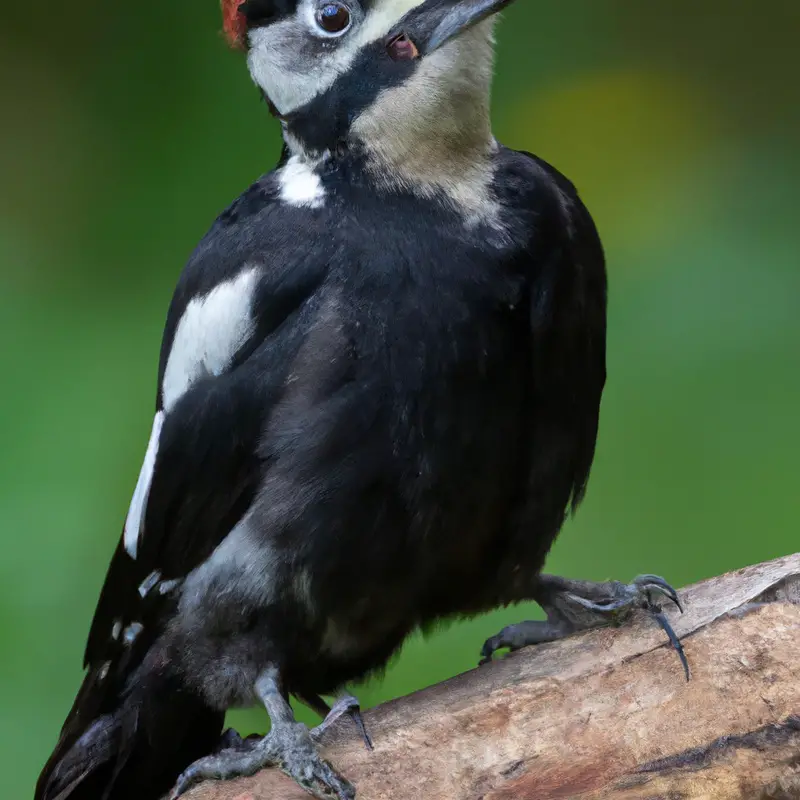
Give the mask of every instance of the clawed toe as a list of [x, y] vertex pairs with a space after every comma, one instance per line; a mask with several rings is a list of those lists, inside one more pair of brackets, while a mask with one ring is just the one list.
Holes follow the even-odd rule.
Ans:
[[351, 695], [345, 695], [338, 699], [320, 724], [311, 730], [311, 737], [317, 743], [324, 735], [342, 716], [347, 715], [353, 720], [368, 750], [374, 750], [373, 742], [367, 730], [361, 713], [359, 701]]
[[212, 755], [198, 760], [189, 766], [178, 778], [170, 795], [170, 800], [176, 800], [193, 786], [205, 780], [220, 780], [236, 776], [253, 773], [245, 771], [245, 759], [237, 747], [223, 749]]
[[320, 759], [320, 770], [314, 777], [317, 782], [322, 788], [323, 796], [337, 799], [338, 800], [355, 800], [356, 795], [355, 788], [345, 779], [336, 772], [327, 762]]
[[221, 750], [214, 754], [194, 762], [180, 775], [170, 795], [170, 800], [175, 800], [195, 785], [206, 780], [224, 780], [252, 775], [264, 767], [276, 765], [276, 761], [262, 744], [266, 737], [247, 750], [237, 747]]
[[267, 736], [255, 741], [251, 747], [242, 750], [241, 745], [224, 750], [195, 762], [180, 776], [170, 796], [170, 800], [176, 800], [192, 786], [204, 780], [218, 780], [252, 775], [264, 767], [276, 766], [292, 778], [313, 796], [325, 800], [355, 800], [355, 788], [335, 771], [331, 765], [319, 756], [309, 731], [305, 726], [297, 723], [283, 723], [274, 727]]
[[495, 652], [502, 649], [507, 648], [514, 651], [530, 645], [553, 641], [568, 635], [572, 631], [563, 624], [558, 624], [547, 621], [525, 621], [507, 626], [496, 635], [487, 639], [482, 648], [479, 665], [483, 665], [491, 661]]
[[654, 595], [663, 596], [675, 604], [682, 614], [683, 610], [676, 590], [661, 577], [653, 575], [642, 575], [637, 577], [629, 584], [614, 582], [607, 584], [609, 588], [603, 600], [592, 599], [575, 592], [565, 592], [565, 596], [573, 603], [600, 615], [610, 615], [613, 619], [621, 613], [629, 612], [637, 608], [651, 610], [659, 608], [654, 600]]
[[636, 577], [631, 584], [637, 587], [646, 594], [647, 600], [652, 602], [650, 592], [654, 592], [662, 595], [674, 603], [680, 612], [683, 613], [683, 608], [676, 590], [661, 577], [654, 575], [647, 574]]
[[262, 737], [257, 735], [252, 734], [244, 738], [233, 728], [229, 728], [223, 732], [213, 753], [218, 753], [225, 750], [249, 750], [256, 746]]
[[350, 711], [350, 713], [358, 729], [366, 748], [370, 751], [374, 751], [374, 744], [365, 724], [359, 707], [358, 707]]
[[676, 590], [661, 577], [647, 574], [636, 577], [631, 585], [638, 588], [643, 597], [642, 607], [651, 613], [666, 634], [681, 663], [687, 681], [690, 681], [690, 668], [682, 645], [678, 637], [663, 611], [653, 598], [653, 593], [666, 597], [683, 613], [683, 608]]
[[508, 626], [485, 642], [482, 649], [480, 664], [490, 662], [495, 651], [505, 648], [516, 650], [522, 647], [562, 638], [576, 632], [623, 622], [637, 609], [647, 610], [666, 633], [682, 664], [687, 680], [690, 676], [688, 663], [682, 645], [656, 599], [663, 596], [675, 605], [682, 614], [683, 610], [677, 591], [660, 576], [646, 574], [638, 576], [629, 584], [619, 582], [595, 583], [583, 581], [572, 581], [552, 576], [539, 576], [537, 600], [547, 614], [547, 621], [530, 621]]
[[319, 798], [336, 798], [340, 800], [353, 800], [355, 796], [355, 789], [348, 781], [337, 773], [329, 763], [321, 758], [308, 729], [302, 725], [294, 723], [276, 726], [270, 734], [276, 736], [272, 745], [274, 759], [281, 770], [291, 777], [312, 795]]

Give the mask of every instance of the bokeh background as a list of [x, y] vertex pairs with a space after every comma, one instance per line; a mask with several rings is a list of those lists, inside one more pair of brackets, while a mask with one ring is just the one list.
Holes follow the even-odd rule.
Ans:
[[[510, 8], [500, 29], [494, 117], [498, 139], [548, 158], [577, 183], [597, 221], [607, 249], [611, 281], [609, 373], [596, 463], [586, 503], [564, 531], [550, 559], [549, 570], [580, 577], [627, 579], [641, 571], [657, 571], [679, 584], [798, 550], [800, 419], [800, 57], [800, 3], [784, 0], [651, 3], [638, 0], [525, 0]], [[182, 263], [217, 213], [276, 160], [279, 133], [249, 81], [242, 58], [224, 49], [215, 0], [89, 2], [3, 5], [0, 24], [0, 497], [0, 798], [25, 800], [54, 741], [81, 678], [81, 656], [91, 614], [138, 472], [151, 424], [158, 347], [167, 304]], [[383, 679], [358, 690], [367, 706], [474, 667], [480, 644], [502, 625], [536, 612], [528, 607], [497, 612], [411, 641]], [[263, 727], [264, 717], [251, 713], [234, 717], [246, 729]]]

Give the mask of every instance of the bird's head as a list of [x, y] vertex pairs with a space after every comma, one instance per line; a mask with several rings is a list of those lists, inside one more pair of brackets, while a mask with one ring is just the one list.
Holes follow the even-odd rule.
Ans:
[[[292, 151], [319, 154], [341, 147], [362, 148], [378, 160], [411, 168], [422, 152], [440, 168], [443, 160], [458, 170], [459, 153], [475, 157], [475, 150], [491, 148], [493, 143], [489, 123], [489, 95], [493, 60], [492, 17], [512, 0], [244, 0], [222, 0], [225, 34], [232, 45], [246, 51], [250, 74], [283, 124], [285, 137]], [[423, 172], [432, 165], [420, 164]]]

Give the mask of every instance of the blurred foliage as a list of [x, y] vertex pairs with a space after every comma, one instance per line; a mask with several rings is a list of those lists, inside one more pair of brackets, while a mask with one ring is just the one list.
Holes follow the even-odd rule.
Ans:
[[[607, 248], [612, 285], [609, 368], [598, 455], [588, 498], [551, 553], [549, 571], [600, 579], [656, 570], [678, 584], [797, 550], [800, 377], [800, 235], [796, 218], [800, 131], [799, 4], [774, 0], [753, 4], [724, 2], [654, 4], [622, 0], [525, 0], [510, 8], [500, 29], [494, 120], [498, 139], [548, 158], [576, 182], [597, 220]], [[0, 35], [0, 277], [0, 334], [4, 390], [0, 395], [0, 525], [3, 553], [0, 563], [0, 722], [2, 798], [27, 798], [79, 685], [83, 644], [94, 605], [136, 478], [151, 422], [158, 347], [167, 303], [183, 261], [218, 211], [275, 161], [279, 134], [249, 82], [242, 59], [223, 47], [215, 2], [89, 3], [4, 6]], [[481, 642], [502, 625], [536, 612], [526, 606], [451, 625], [431, 636], [412, 640], [384, 677], [358, 690], [367, 706], [473, 667]], [[237, 725], [263, 727], [263, 716], [235, 714]]]

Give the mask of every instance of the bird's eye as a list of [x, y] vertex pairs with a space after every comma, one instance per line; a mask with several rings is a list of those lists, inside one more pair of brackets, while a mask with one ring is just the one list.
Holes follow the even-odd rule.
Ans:
[[340, 34], [349, 28], [351, 20], [351, 16], [349, 8], [345, 5], [337, 2], [332, 2], [321, 6], [317, 13], [316, 17], [317, 23], [321, 29], [330, 34]]

